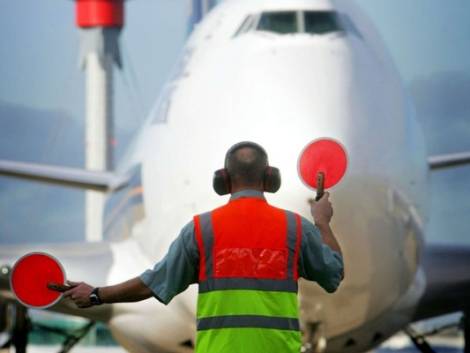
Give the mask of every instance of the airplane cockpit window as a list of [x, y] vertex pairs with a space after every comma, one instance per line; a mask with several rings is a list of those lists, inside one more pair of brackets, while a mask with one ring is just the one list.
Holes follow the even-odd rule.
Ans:
[[306, 10], [304, 11], [298, 10], [296, 11], [269, 11], [250, 15], [245, 18], [238, 28], [233, 37], [239, 36], [246, 32], [257, 31], [261, 31], [270, 32], [278, 34], [291, 34], [304, 33], [314, 35], [324, 35], [339, 32], [345, 32], [350, 29], [341, 20], [340, 15], [333, 11], [320, 11]]
[[304, 11], [305, 32], [311, 34], [324, 34], [341, 31], [342, 29], [335, 13], [333, 12], [321, 11]]
[[257, 30], [262, 31], [268, 31], [277, 33], [282, 34], [297, 33], [298, 31], [297, 12], [291, 11], [289, 12], [266, 12], [261, 14], [260, 18], [258, 23]]
[[250, 15], [249, 16], [245, 18], [245, 19], [240, 26], [236, 32], [235, 31], [234, 37], [235, 37], [252, 29], [253, 26], [255, 21], [256, 21], [256, 16]]

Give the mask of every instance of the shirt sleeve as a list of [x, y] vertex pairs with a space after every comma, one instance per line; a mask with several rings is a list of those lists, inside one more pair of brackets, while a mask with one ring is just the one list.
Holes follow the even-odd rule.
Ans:
[[306, 219], [302, 217], [302, 234], [301, 247], [299, 259], [299, 276], [311, 281], [315, 281], [329, 293], [336, 291], [343, 277], [344, 266], [342, 257], [338, 252], [334, 251], [327, 245], [323, 243], [321, 236], [320, 231], [316, 226]]
[[168, 304], [172, 298], [186, 289], [189, 285], [198, 281], [199, 253], [194, 234], [194, 224], [191, 220], [182, 230], [178, 237], [172, 243], [166, 256], [151, 269], [147, 270], [139, 276], [145, 285], [151, 289], [156, 299], [164, 304]]

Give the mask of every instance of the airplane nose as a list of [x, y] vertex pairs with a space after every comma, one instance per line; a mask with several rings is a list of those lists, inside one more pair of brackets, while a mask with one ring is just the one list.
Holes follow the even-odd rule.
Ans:
[[[226, 68], [234, 69], [232, 77], [227, 77], [227, 72], [223, 73], [231, 84], [231, 101], [232, 113], [240, 117], [249, 116], [253, 124], [269, 118], [270, 125], [280, 124], [286, 127], [297, 123], [305, 128], [305, 122], [311, 126], [310, 131], [316, 131], [318, 136], [342, 137], [340, 130], [348, 129], [348, 103], [354, 90], [353, 82], [354, 60], [352, 49], [345, 34], [333, 34], [322, 36], [304, 34], [288, 35], [277, 35], [258, 33], [252, 33], [236, 39], [231, 47], [233, 63], [227, 63]], [[305, 143], [314, 137], [312, 135]], [[243, 99], [242, 104], [237, 100]], [[335, 129], [333, 136], [332, 125]]]

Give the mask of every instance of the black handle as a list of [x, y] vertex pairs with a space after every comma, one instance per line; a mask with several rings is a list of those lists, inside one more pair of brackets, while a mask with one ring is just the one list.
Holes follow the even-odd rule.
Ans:
[[322, 172], [318, 172], [316, 178], [317, 190], [317, 194], [315, 198], [315, 201], [319, 201], [320, 200], [324, 193], [324, 173]]
[[48, 289], [49, 289], [60, 292], [64, 292], [72, 288], [71, 286], [59, 284], [57, 283], [53, 283], [51, 282], [47, 284]]

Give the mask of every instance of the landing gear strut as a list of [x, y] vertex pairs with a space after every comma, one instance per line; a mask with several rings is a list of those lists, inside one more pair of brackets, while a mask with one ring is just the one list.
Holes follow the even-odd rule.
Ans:
[[408, 327], [404, 330], [418, 350], [423, 353], [436, 353], [431, 347], [427, 341], [425, 335], [417, 333], [418, 332], [414, 331], [411, 327]]
[[0, 349], [7, 349], [11, 347], [15, 347], [15, 353], [26, 353], [28, 341], [28, 334], [32, 329], [50, 332], [65, 337], [59, 353], [68, 353], [90, 330], [95, 325], [95, 321], [90, 321], [83, 326], [73, 331], [60, 329], [37, 323], [31, 321], [25, 307], [16, 303], [0, 303], [0, 332], [8, 332], [9, 338], [0, 344]]
[[65, 337], [59, 353], [68, 353], [90, 330], [95, 325], [95, 321], [89, 321], [81, 327], [71, 331], [52, 327], [38, 323], [32, 322], [28, 314], [27, 308], [15, 302], [0, 301], [0, 351], [14, 347], [16, 353], [26, 353], [28, 342], [28, 337], [29, 333], [32, 329], [50, 332]]
[[306, 324], [304, 335], [304, 344], [302, 345], [301, 352], [304, 353], [320, 353], [324, 351], [326, 347], [326, 340], [323, 334], [323, 324], [320, 322], [310, 322]]
[[404, 331], [409, 337], [418, 350], [423, 353], [436, 353], [433, 349], [429, 344], [426, 339], [429, 336], [435, 335], [440, 333], [445, 330], [458, 328], [463, 331], [464, 337], [464, 353], [470, 353], [470, 311], [464, 313], [459, 321], [455, 323], [448, 324], [424, 333], [419, 333], [409, 326]]
[[28, 334], [31, 328], [31, 323], [27, 312], [27, 308], [19, 304], [14, 304], [15, 316], [15, 323], [13, 331], [12, 340], [13, 345], [16, 353], [26, 353], [26, 349], [28, 341]]
[[26, 349], [28, 341], [28, 336], [31, 326], [30, 320], [25, 307], [16, 303], [0, 302], [0, 332], [6, 333], [10, 336], [6, 341], [2, 343], [0, 349], [10, 348], [12, 346], [14, 347], [16, 353], [26, 353]]
[[36, 329], [45, 331], [57, 334], [63, 336], [65, 339], [63, 343], [61, 348], [58, 353], [67, 353], [85, 336], [96, 323], [95, 321], [90, 321], [80, 328], [72, 331], [72, 332], [66, 330], [55, 328], [45, 325], [35, 323], [33, 326]]

